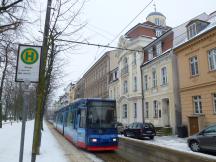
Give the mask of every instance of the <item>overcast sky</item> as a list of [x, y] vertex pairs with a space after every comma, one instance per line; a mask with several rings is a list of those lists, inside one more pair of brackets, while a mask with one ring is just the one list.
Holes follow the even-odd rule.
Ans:
[[[83, 31], [83, 38], [81, 39], [86, 39], [89, 43], [105, 44], [105, 45], [111, 42], [120, 32], [124, 28], [128, 25], [131, 20], [135, 18], [140, 11], [145, 8], [145, 6], [152, 0], [88, 0], [82, 13], [81, 18], [87, 22], [87, 26]], [[188, 20], [204, 12], [208, 14], [216, 10], [216, 0], [155, 0], [156, 8], [158, 12], [160, 12], [166, 16], [166, 23], [168, 26], [175, 27]], [[65, 76], [63, 85], [67, 86], [71, 82], [77, 81], [100, 56], [110, 49], [108, 49], [93, 47], [85, 46], [81, 46], [80, 50], [78, 55], [71, 55], [67, 58], [67, 62], [69, 62], [65, 68], [66, 78]], [[137, 24], [145, 21], [146, 17], [149, 13], [154, 11], [153, 1], [135, 21], [122, 33], [122, 35], [131, 28]], [[63, 87], [58, 91], [57, 95], [63, 95]], [[118, 38], [110, 45], [117, 46]]]

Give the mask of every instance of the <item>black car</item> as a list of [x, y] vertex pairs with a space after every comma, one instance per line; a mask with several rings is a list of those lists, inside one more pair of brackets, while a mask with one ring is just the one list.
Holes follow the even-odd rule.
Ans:
[[153, 124], [149, 123], [145, 123], [135, 122], [129, 125], [128, 126], [124, 131], [124, 136], [126, 136], [138, 138], [149, 137], [151, 139], [153, 139], [156, 134], [155, 128], [154, 128]]
[[203, 151], [201, 150], [216, 152], [216, 124], [214, 124], [204, 129], [198, 133], [192, 136], [188, 137], [187, 143], [188, 141], [188, 146], [190, 147], [192, 151], [196, 152]]

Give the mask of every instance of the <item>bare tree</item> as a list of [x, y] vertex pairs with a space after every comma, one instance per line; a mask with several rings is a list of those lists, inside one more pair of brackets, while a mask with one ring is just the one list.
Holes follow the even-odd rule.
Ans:
[[[57, 0], [53, 3], [52, 7], [52, 11], [47, 44], [45, 44], [45, 47], [48, 51], [47, 57], [45, 59], [46, 66], [45, 70], [44, 79], [45, 77], [44, 82], [40, 83], [40, 84], [45, 86], [38, 86], [41, 87], [45, 87], [43, 88], [39, 88], [38, 91], [39, 96], [43, 96], [42, 100], [38, 99], [37, 105], [39, 111], [42, 106], [42, 108], [40, 122], [40, 128], [42, 128], [42, 121], [46, 107], [49, 95], [53, 90], [52, 88], [56, 81], [56, 73], [55, 75], [56, 69], [60, 69], [58, 65], [55, 65], [58, 55], [66, 51], [70, 51], [76, 46], [73, 44], [67, 43], [63, 43], [58, 41], [58, 38], [76, 39], [77, 38], [78, 39], [76, 35], [81, 29], [85, 27], [85, 24], [80, 23], [79, 20], [79, 16], [83, 8], [86, 1], [87, 0]], [[33, 143], [34, 147], [34, 150], [36, 150], [36, 154], [39, 154], [40, 141], [39, 143], [37, 143], [38, 139], [35, 139]], [[39, 142], [41, 138], [41, 131], [40, 133], [39, 137]], [[35, 149], [35, 145], [37, 145], [37, 149]]]
[[23, 15], [25, 11], [25, 6], [27, 2], [27, 0], [2, 0], [0, 5], [0, 22], [1, 20], [0, 29], [0, 33], [2, 33], [11, 30], [16, 30], [18, 27], [23, 21]]

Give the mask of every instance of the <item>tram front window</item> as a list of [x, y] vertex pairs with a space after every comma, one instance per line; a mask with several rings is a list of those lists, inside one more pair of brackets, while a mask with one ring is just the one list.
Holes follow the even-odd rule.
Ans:
[[88, 110], [88, 127], [91, 128], [114, 128], [115, 118], [116, 120], [115, 115], [115, 109], [112, 107], [90, 107]]

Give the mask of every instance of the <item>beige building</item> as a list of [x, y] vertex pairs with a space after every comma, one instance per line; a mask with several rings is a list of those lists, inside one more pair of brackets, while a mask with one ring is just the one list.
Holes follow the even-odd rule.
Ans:
[[209, 15], [207, 20], [205, 21], [198, 19], [192, 20], [186, 25], [188, 38], [186, 42], [175, 48], [174, 52], [175, 52], [177, 59], [178, 70], [179, 78], [179, 83], [181, 100], [182, 114], [182, 123], [188, 126], [189, 134], [193, 134], [197, 132], [206, 126], [212, 123], [216, 123], [216, 20], [215, 13]]
[[143, 97], [143, 102], [145, 118], [145, 122], [149, 122], [153, 123], [155, 127], [171, 127], [174, 134], [176, 130], [176, 109], [179, 107], [175, 101], [174, 92], [174, 88], [175, 84], [174, 79], [175, 74], [173, 70], [173, 57], [172, 53], [173, 39], [173, 31], [169, 29], [169, 31], [162, 35], [161, 37], [154, 41], [144, 48], [144, 62], [141, 68], [142, 73]]
[[75, 84], [71, 83], [69, 89], [69, 103], [73, 102], [75, 99]]
[[114, 55], [115, 54], [111, 51], [108, 51], [85, 73], [83, 77], [85, 84], [84, 93], [84, 97], [87, 98], [107, 98], [109, 97], [109, 93], [108, 86], [109, 80], [110, 62], [110, 57], [113, 57], [110, 55]]

